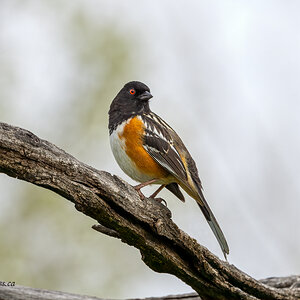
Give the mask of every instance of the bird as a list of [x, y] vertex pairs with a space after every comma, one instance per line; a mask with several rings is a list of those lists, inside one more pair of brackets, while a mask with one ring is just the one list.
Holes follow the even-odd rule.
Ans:
[[185, 199], [179, 187], [180, 187], [190, 196], [195, 199], [217, 240], [226, 260], [229, 253], [229, 248], [225, 237], [203, 194], [201, 181], [200, 181], [196, 164], [183, 142], [176, 132], [161, 118], [150, 109], [149, 100], [153, 97], [148, 86], [140, 81], [132, 81], [125, 84], [112, 101], [109, 111], [109, 123], [108, 125], [111, 148], [116, 161], [124, 173], [140, 184], [134, 186], [141, 199], [146, 198], [140, 190], [145, 186], [153, 184], [159, 184], [160, 186], [150, 197], [160, 201], [163, 199], [155, 197], [165, 187], [184, 203]]

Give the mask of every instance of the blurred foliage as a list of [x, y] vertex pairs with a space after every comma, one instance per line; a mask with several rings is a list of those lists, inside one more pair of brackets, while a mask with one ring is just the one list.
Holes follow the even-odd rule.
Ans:
[[[130, 265], [129, 259], [127, 270], [119, 270], [119, 264], [115, 257], [114, 246], [122, 247], [119, 241], [115, 241], [99, 234], [89, 228], [94, 222], [75, 212], [73, 207], [54, 193], [23, 183], [15, 182], [16, 189], [10, 194], [14, 201], [12, 210], [0, 220], [0, 279], [10, 281], [14, 281], [18, 284], [41, 288], [52, 289], [105, 296], [109, 296], [112, 288], [116, 297], [122, 288], [120, 284], [121, 276], [126, 276], [130, 270], [134, 271], [138, 267]], [[134, 71], [130, 63], [137, 47], [133, 50], [127, 36], [123, 36], [119, 29], [109, 21], [96, 22], [90, 19], [79, 5], [70, 13], [68, 5], [58, 0], [54, 6], [51, 0], [46, 2], [50, 5], [42, 4], [42, 10], [52, 10], [57, 14], [69, 14], [67, 22], [61, 25], [61, 32], [73, 64], [74, 73], [72, 77], [70, 98], [64, 100], [67, 105], [56, 108], [62, 116], [67, 117], [54, 127], [62, 129], [57, 133], [61, 140], [60, 144], [67, 145], [75, 153], [84, 149], [84, 155], [89, 156], [89, 147], [85, 146], [97, 139], [108, 139], [107, 126], [107, 113], [112, 95], [116, 94], [121, 85], [125, 83]], [[0, 72], [1, 84], [0, 97], [4, 98], [5, 94], [14, 88], [12, 78], [13, 62], [9, 65], [0, 60], [1, 67]], [[124, 246], [124, 255], [128, 257], [137, 253], [128, 247]], [[33, 1], [23, 3], [22, 9], [32, 5], [40, 5]], [[1, 114], [4, 114], [5, 101], [0, 101]]]
[[[7, 105], [10, 101], [11, 94], [13, 90], [14, 80], [15, 82], [15, 76], [14, 71], [10, 62], [6, 61], [5, 57], [4, 57], [0, 55], [0, 118], [3, 118], [5, 114], [9, 114], [9, 106]], [[1, 39], [0, 41], [0, 53], [1, 51]]]
[[74, 59], [77, 64], [77, 70], [78, 74], [74, 83], [77, 88], [76, 93], [72, 100], [70, 109], [74, 114], [75, 129], [79, 130], [76, 135], [79, 133], [84, 139], [89, 139], [97, 136], [104, 137], [103, 132], [107, 137], [107, 129], [108, 109], [112, 100], [111, 95], [116, 93], [125, 82], [127, 78], [130, 78], [134, 71], [131, 61], [138, 45], [135, 43], [135, 49], [132, 48], [130, 38], [121, 34], [115, 24], [111, 23], [101, 25], [93, 23], [82, 11], [78, 11], [72, 18], [68, 32], [68, 40], [73, 51]]

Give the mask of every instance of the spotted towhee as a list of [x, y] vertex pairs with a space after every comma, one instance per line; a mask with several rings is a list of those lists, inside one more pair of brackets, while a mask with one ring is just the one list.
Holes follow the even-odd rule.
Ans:
[[171, 127], [157, 115], [150, 110], [149, 105], [149, 100], [152, 96], [148, 87], [142, 83], [137, 81], [133, 81], [126, 84], [112, 101], [109, 112], [109, 123], [110, 143], [115, 158], [122, 170], [133, 179], [141, 183], [135, 187], [143, 200], [144, 196], [139, 189], [150, 184], [160, 184], [161, 186], [150, 197], [155, 198], [158, 193], [165, 187], [175, 195], [182, 201], [184, 201], [184, 197], [179, 188], [179, 186], [185, 190], [190, 196], [196, 200], [219, 243], [225, 257], [229, 252], [229, 248], [223, 233], [204, 197], [196, 165], [181, 139]]

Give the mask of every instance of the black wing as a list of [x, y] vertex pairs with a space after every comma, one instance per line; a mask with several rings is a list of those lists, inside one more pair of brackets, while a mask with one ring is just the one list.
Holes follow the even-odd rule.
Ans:
[[[171, 173], [174, 177], [178, 179], [181, 184], [191, 193], [190, 195], [196, 200], [200, 208], [219, 243], [223, 252], [225, 259], [230, 250], [224, 235], [219, 225], [203, 195], [201, 182], [199, 178], [197, 168], [195, 163], [185, 147], [182, 141], [171, 127], [155, 114], [151, 113], [149, 116], [145, 115], [143, 116], [146, 127], [145, 130], [144, 147], [149, 154], [163, 167]], [[179, 152], [178, 147], [184, 152], [184, 162]]]
[[174, 141], [168, 129], [170, 129], [173, 131], [170, 127], [165, 127], [167, 124], [154, 114], [149, 116], [143, 116], [144, 120], [144, 124], [146, 125], [144, 138], [143, 145], [146, 151], [164, 168], [168, 171], [176, 178], [183, 182], [187, 182], [187, 174], [185, 166], [179, 153], [174, 145]]

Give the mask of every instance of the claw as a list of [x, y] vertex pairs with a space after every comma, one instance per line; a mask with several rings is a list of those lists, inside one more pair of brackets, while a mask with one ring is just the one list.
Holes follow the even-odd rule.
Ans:
[[140, 197], [141, 200], [144, 200], [145, 199], [145, 195], [142, 193], [140, 189], [142, 189], [138, 186], [135, 186], [134, 188], [137, 192]]
[[134, 188], [138, 193], [142, 201], [145, 197], [141, 191], [139, 190], [142, 188], [150, 184], [155, 183], [157, 179], [153, 179], [148, 181], [135, 186], [134, 187]]
[[159, 203], [163, 203], [167, 208], [167, 202], [162, 198], [151, 198], [159, 202]]

